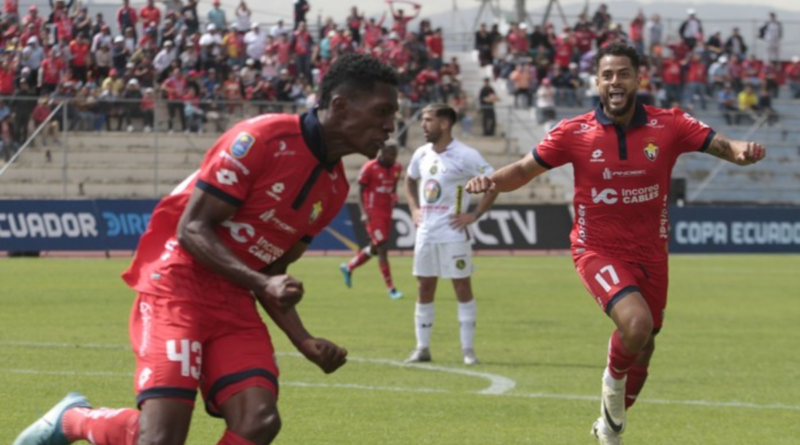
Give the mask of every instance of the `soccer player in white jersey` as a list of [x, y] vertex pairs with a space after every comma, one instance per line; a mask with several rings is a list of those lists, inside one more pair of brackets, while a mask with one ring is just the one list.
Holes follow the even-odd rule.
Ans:
[[458, 302], [458, 316], [464, 364], [472, 365], [477, 363], [473, 345], [476, 315], [476, 304], [472, 291], [470, 277], [473, 270], [471, 244], [467, 226], [478, 220], [491, 206], [496, 199], [497, 193], [484, 194], [473, 212], [468, 212], [470, 195], [463, 190], [467, 182], [475, 173], [487, 175], [494, 171], [478, 151], [452, 138], [452, 128], [456, 121], [456, 111], [445, 104], [432, 104], [423, 109], [422, 126], [427, 143], [416, 150], [407, 169], [406, 182], [406, 195], [413, 219], [417, 227], [413, 270], [418, 282], [418, 297], [415, 310], [415, 327], [417, 346], [406, 362], [426, 362], [431, 360], [430, 337], [435, 316], [434, 299], [438, 277], [452, 280]]

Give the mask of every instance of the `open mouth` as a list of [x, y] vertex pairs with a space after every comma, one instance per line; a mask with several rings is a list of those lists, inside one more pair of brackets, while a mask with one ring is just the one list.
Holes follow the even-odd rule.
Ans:
[[625, 93], [621, 91], [613, 91], [609, 93], [609, 99], [612, 104], [620, 104], [624, 102], [625, 98]]

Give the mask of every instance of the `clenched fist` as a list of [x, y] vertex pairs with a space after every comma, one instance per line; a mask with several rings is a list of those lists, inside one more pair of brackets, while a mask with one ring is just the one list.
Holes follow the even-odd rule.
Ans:
[[314, 363], [327, 374], [329, 374], [335, 371], [346, 363], [347, 350], [325, 339], [319, 338], [310, 338], [303, 341], [299, 346], [300, 352], [310, 361]]
[[266, 277], [266, 281], [262, 290], [256, 292], [267, 299], [272, 301], [275, 305], [283, 311], [290, 309], [300, 302], [304, 294], [304, 290], [302, 282], [288, 275], [283, 274]]
[[479, 194], [489, 192], [494, 192], [496, 189], [496, 185], [492, 179], [488, 177], [482, 176], [470, 179], [465, 187], [466, 191], [471, 194]]

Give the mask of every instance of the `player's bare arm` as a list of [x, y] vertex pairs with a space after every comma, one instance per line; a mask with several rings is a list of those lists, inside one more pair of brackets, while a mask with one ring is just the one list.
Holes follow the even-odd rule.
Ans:
[[718, 133], [716, 134], [706, 150], [707, 153], [724, 160], [743, 166], [754, 164], [762, 159], [766, 156], [766, 148], [760, 143], [748, 141], [731, 140], [724, 136]]
[[499, 194], [496, 190], [489, 190], [484, 193], [474, 211], [469, 213], [457, 215], [453, 215], [450, 220], [451, 226], [457, 229], [463, 229], [478, 220], [485, 213], [490, 209]]
[[[331, 373], [346, 363], [347, 350], [325, 339], [314, 337], [307, 331], [295, 307], [291, 307], [285, 310], [278, 306], [274, 299], [256, 295], [258, 301], [273, 321], [287, 336], [296, 348], [310, 361], [316, 364], [326, 373]], [[298, 260], [307, 249], [308, 244], [304, 242], [298, 242], [282, 256], [274, 262], [259, 272], [268, 276], [282, 276], [287, 277], [288, 266]], [[299, 287], [302, 291], [302, 283]]]
[[292, 278], [285, 275], [267, 276], [252, 269], [239, 259], [218, 237], [215, 231], [216, 227], [233, 216], [238, 208], [196, 187], [179, 222], [177, 230], [177, 240], [182, 247], [205, 266], [233, 282], [249, 289], [260, 297], [275, 299], [277, 305], [286, 310], [299, 302], [303, 294], [302, 284]]
[[480, 177], [472, 178], [467, 184], [465, 189], [469, 193], [475, 194], [491, 192], [499, 193], [512, 191], [520, 188], [537, 176], [547, 171], [547, 169], [538, 163], [533, 156], [532, 153], [528, 153], [525, 157], [496, 171], [489, 177]]
[[421, 218], [420, 208], [418, 200], [418, 181], [406, 175], [405, 182], [405, 192], [408, 205], [415, 225], [419, 225]]

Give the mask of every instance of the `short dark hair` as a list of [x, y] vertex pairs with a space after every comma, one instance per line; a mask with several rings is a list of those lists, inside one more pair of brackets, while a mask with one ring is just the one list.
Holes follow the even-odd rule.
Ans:
[[641, 64], [641, 59], [639, 54], [635, 48], [623, 42], [614, 42], [601, 48], [597, 52], [594, 61], [595, 70], [599, 70], [599, 65], [602, 58], [608, 55], [628, 57], [635, 70], [638, 71]]
[[341, 88], [351, 88], [366, 91], [372, 91], [377, 83], [384, 83], [394, 86], [398, 86], [398, 78], [394, 70], [371, 55], [348, 53], [337, 59], [324, 76], [321, 85], [318, 105], [319, 109], [328, 109], [333, 93]]
[[423, 113], [428, 112], [433, 112], [437, 118], [444, 118], [448, 120], [452, 127], [457, 121], [457, 114], [455, 110], [447, 104], [441, 103], [434, 103], [426, 106], [422, 111]]

